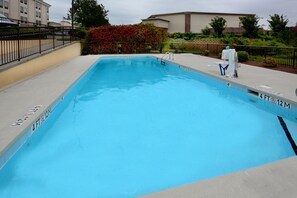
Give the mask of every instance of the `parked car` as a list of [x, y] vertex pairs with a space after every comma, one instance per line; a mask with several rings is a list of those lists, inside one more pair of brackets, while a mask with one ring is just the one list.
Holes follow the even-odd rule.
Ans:
[[1, 14], [0, 15], [0, 26], [18, 26], [18, 22], [16, 20], [12, 20], [6, 17], [5, 15]]

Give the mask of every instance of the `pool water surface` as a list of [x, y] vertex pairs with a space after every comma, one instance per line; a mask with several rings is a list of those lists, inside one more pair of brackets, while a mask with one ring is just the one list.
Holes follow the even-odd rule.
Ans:
[[47, 119], [0, 172], [0, 197], [72, 197], [134, 197], [190, 183], [281, 160], [295, 155], [276, 115], [258, 107], [258, 99], [234, 88], [223, 85], [214, 79], [169, 63], [163, 65], [154, 57], [127, 57], [125, 58], [102, 58], [84, 78], [84, 82], [76, 86], [75, 91], [67, 96], [56, 108]]

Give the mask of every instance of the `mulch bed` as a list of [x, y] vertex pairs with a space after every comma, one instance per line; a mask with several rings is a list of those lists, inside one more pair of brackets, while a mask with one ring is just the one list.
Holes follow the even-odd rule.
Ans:
[[297, 74], [297, 67], [295, 68], [288, 66], [278, 65], [275, 67], [268, 67], [266, 66], [262, 63], [254, 61], [248, 61], [242, 64], [247, 64], [252, 66], [263, 67], [263, 68], [275, 70], [280, 71], [291, 73], [293, 74]]

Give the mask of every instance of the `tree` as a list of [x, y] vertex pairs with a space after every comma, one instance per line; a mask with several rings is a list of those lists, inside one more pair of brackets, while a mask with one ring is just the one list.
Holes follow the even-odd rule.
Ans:
[[226, 20], [224, 18], [216, 16], [215, 18], [211, 19], [211, 23], [208, 24], [214, 29], [215, 34], [219, 37], [221, 37], [223, 34], [223, 32], [226, 27]]
[[201, 30], [202, 34], [207, 36], [210, 35], [211, 30], [210, 29], [207, 25], [205, 28]]
[[240, 19], [241, 26], [245, 29], [245, 31], [243, 35], [250, 38], [256, 38], [258, 36], [258, 32], [260, 28], [259, 24], [258, 26], [259, 18], [257, 16], [253, 15], [251, 15], [247, 16], [238, 18]]
[[272, 17], [270, 14], [270, 19], [272, 20], [267, 20], [269, 24], [269, 26], [271, 29], [274, 35], [277, 36], [277, 34], [285, 29], [286, 29], [286, 27], [289, 21], [288, 22], [288, 18], [287, 20], [286, 17], [282, 15], [274, 14]]
[[272, 17], [270, 14], [270, 20], [267, 20], [272, 31], [272, 35], [282, 40], [283, 42], [288, 43], [290, 38], [290, 32], [287, 26], [287, 25], [289, 21], [286, 17], [282, 15], [274, 14]]
[[72, 10], [73, 12], [73, 17], [74, 15], [73, 21], [74, 21], [82, 25], [82, 26], [87, 28], [100, 26], [105, 25], [109, 25], [109, 21], [107, 16], [108, 10], [105, 10], [104, 6], [101, 4], [97, 4], [97, 0], [73, 0], [73, 8], [70, 8], [68, 16], [68, 18], [71, 18]]

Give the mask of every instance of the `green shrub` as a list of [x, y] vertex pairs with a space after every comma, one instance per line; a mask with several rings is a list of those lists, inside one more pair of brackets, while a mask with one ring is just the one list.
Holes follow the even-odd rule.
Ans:
[[276, 60], [272, 57], [267, 57], [264, 62], [266, 67], [276, 67], [277, 65]]
[[209, 56], [210, 51], [208, 50], [204, 50], [203, 55], [205, 56]]
[[267, 40], [255, 39], [249, 43], [251, 44], [249, 45], [262, 46], [274, 46], [285, 47], [286, 45], [277, 41], [278, 40]]
[[249, 44], [249, 40], [245, 38], [241, 37], [234, 37], [233, 39], [233, 43], [237, 45], [248, 45]]
[[186, 40], [194, 40], [196, 38], [197, 34], [198, 33], [187, 32], [185, 34], [184, 32], [184, 37], [182, 37]]
[[172, 36], [169, 37], [176, 39], [182, 39], [183, 37], [183, 33], [179, 32], [176, 32], [170, 35]]
[[82, 27], [80, 27], [76, 29], [76, 37], [77, 37], [81, 39], [85, 39], [87, 31], [86, 28]]
[[233, 39], [229, 37], [224, 37], [220, 39], [221, 42], [225, 44], [232, 45], [233, 43]]
[[196, 36], [196, 39], [200, 40], [199, 39], [209, 38], [209, 36], [207, 35], [199, 34]]
[[245, 62], [249, 60], [249, 54], [245, 51], [238, 51], [237, 53], [238, 57], [238, 61], [241, 62]]
[[171, 35], [170, 37], [174, 39], [181, 39], [188, 40], [192, 40], [196, 39], [196, 38], [198, 34], [196, 33], [188, 32], [184, 33], [178, 32], [176, 32], [172, 34]]
[[205, 28], [201, 30], [203, 35], [210, 35], [211, 31], [209, 27], [207, 25]]
[[170, 44], [170, 49], [173, 49], [176, 53], [182, 51], [182, 52], [186, 49], [186, 45], [185, 41], [182, 40], [182, 41], [171, 43]]

